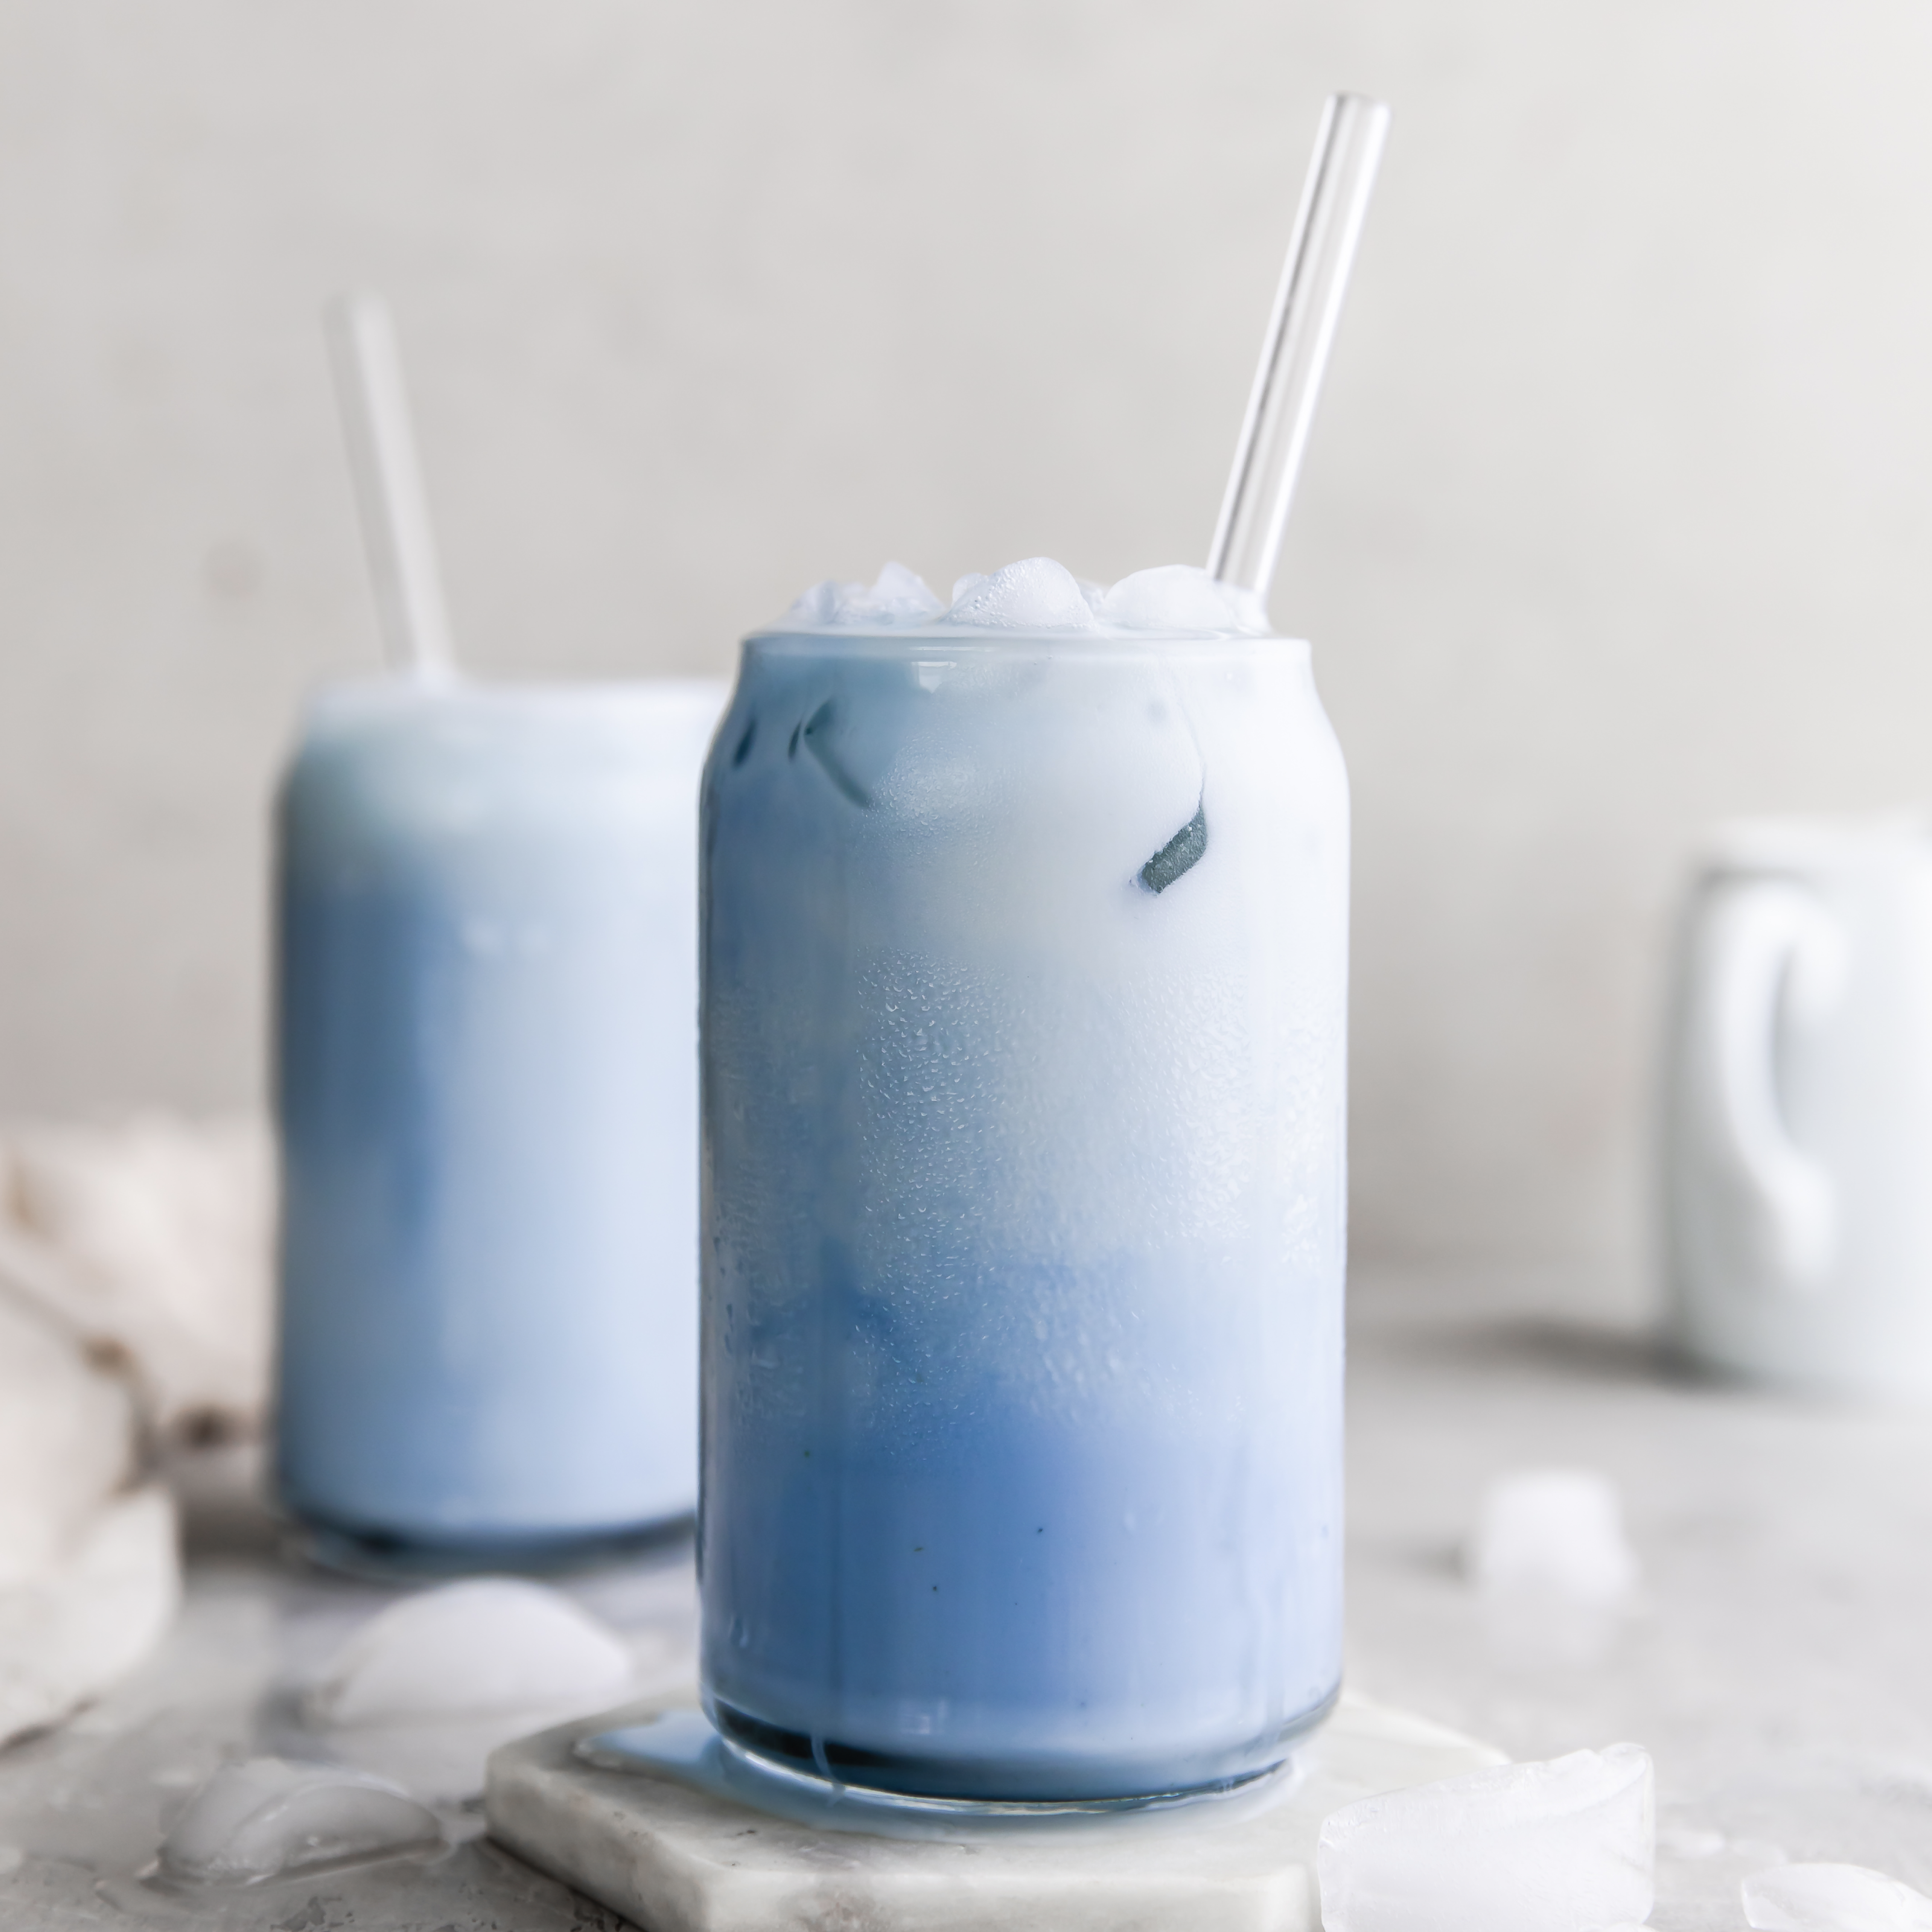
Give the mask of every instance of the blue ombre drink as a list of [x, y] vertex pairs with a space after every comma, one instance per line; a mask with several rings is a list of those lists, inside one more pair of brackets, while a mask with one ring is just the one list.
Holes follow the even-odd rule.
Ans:
[[311, 706], [280, 803], [277, 1064], [284, 1194], [276, 1462], [286, 1507], [339, 1544], [456, 1564], [562, 1559], [688, 1512], [695, 1491], [696, 1202], [695, 880], [698, 773], [723, 692], [708, 684], [521, 688], [386, 679], [335, 688]]
[[1253, 603], [1190, 569], [1144, 572], [1102, 593], [1039, 560], [961, 586], [950, 611], [902, 571], [869, 590], [822, 586], [776, 627], [752, 636], [705, 776], [701, 951], [704, 1175], [701, 1577], [706, 1708], [728, 1737], [803, 1772], [910, 1795], [988, 1802], [1108, 1800], [1214, 1787], [1268, 1768], [1331, 1702], [1339, 1682], [1348, 807], [1344, 770], [1301, 644], [1269, 636]]

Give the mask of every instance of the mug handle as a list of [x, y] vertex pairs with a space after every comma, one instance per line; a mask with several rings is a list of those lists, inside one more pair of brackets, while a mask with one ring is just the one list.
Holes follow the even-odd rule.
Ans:
[[1717, 1130], [1732, 1166], [1758, 1202], [1773, 1272], [1785, 1287], [1802, 1290], [1816, 1286], [1831, 1268], [1838, 1250], [1838, 1191], [1827, 1169], [1795, 1144], [1778, 1102], [1777, 1075], [1780, 1012], [1801, 1022], [1820, 1018], [1836, 1004], [1844, 979], [1846, 945], [1840, 928], [1814, 893], [1787, 881], [1759, 880], [1734, 885], [1713, 922], [1712, 973]]

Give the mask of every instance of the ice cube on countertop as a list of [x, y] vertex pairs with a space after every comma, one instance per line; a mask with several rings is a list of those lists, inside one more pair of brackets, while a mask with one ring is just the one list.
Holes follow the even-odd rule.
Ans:
[[1365, 1799], [1330, 1814], [1321, 1829], [1316, 1868], [1324, 1932], [1594, 1932], [1617, 1922], [1645, 1921], [1653, 1903], [1654, 1783], [1650, 1757], [1639, 1746], [1624, 1742], [1543, 1762], [1498, 1766]]
[[1796, 1862], [1755, 1874], [1742, 1881], [1741, 1891], [1746, 1922], [1756, 1932], [1932, 1932], [1932, 1898], [1879, 1871], [1854, 1864]]
[[1467, 1554], [1467, 1568], [1474, 1581], [1488, 1594], [1546, 1597], [1576, 1604], [1608, 1606], [1624, 1601], [1634, 1593], [1640, 1576], [1637, 1560], [1625, 1536], [1620, 1498], [1613, 1484], [1599, 1472], [1582, 1468], [1546, 1468], [1514, 1472], [1494, 1479], [1484, 1492]]
[[264, 1757], [224, 1765], [197, 1792], [164, 1840], [159, 1858], [162, 1874], [176, 1881], [219, 1885], [246, 1884], [308, 1868], [428, 1848], [442, 1842], [442, 1830], [433, 1814], [406, 1795], [382, 1781], [343, 1768]]
[[350, 1636], [304, 1700], [311, 1721], [346, 1727], [507, 1712], [588, 1713], [621, 1700], [633, 1684], [632, 1654], [616, 1634], [556, 1589], [516, 1578], [480, 1578], [452, 1583], [404, 1598], [378, 1612]]

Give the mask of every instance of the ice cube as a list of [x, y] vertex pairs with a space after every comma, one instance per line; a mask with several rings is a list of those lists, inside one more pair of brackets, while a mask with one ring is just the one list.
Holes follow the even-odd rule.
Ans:
[[842, 586], [837, 580], [828, 579], [818, 582], [801, 594], [784, 614], [788, 621], [815, 626], [836, 625], [844, 590], [860, 588], [856, 586]]
[[410, 1719], [465, 1717], [495, 1712], [590, 1712], [620, 1700], [631, 1687], [631, 1655], [616, 1634], [554, 1589], [520, 1580], [482, 1578], [453, 1583], [404, 1598], [372, 1617], [346, 1643], [305, 1700], [312, 1720], [334, 1726], [381, 1725]]
[[1324, 1932], [1591, 1932], [1621, 1921], [1642, 1922], [1653, 1904], [1654, 1803], [1651, 1759], [1640, 1748], [1625, 1742], [1543, 1762], [1497, 1766], [1368, 1798], [1332, 1814], [1322, 1826], [1316, 1862]]
[[440, 1844], [443, 1835], [434, 1814], [406, 1794], [380, 1780], [338, 1768], [260, 1758], [222, 1766], [199, 1790], [163, 1842], [160, 1860], [161, 1873], [177, 1881], [221, 1885], [247, 1884], [315, 1865], [381, 1856]]
[[1486, 1593], [1536, 1597], [1592, 1606], [1610, 1606], [1624, 1601], [1634, 1594], [1640, 1576], [1636, 1560], [1624, 1536], [1619, 1498], [1613, 1484], [1598, 1472], [1582, 1469], [1552, 1468], [1514, 1472], [1494, 1480], [1484, 1494], [1466, 1558], [1470, 1574]]
[[1158, 895], [1180, 878], [1205, 855], [1209, 835], [1203, 801], [1190, 820], [1142, 867], [1138, 877], [1144, 889]]
[[951, 623], [984, 628], [1034, 631], [1082, 631], [1094, 629], [1096, 620], [1077, 581], [1065, 568], [1050, 558], [1036, 557], [1016, 562], [976, 582], [962, 578], [946, 618]]
[[886, 563], [874, 585], [827, 580], [812, 586], [797, 599], [787, 614], [790, 620], [815, 626], [860, 628], [914, 625], [935, 620], [945, 608], [935, 593], [912, 571], [896, 562]]
[[1746, 1921], [1757, 1932], [1932, 1932], [1932, 1899], [1884, 1874], [1855, 1864], [1799, 1862], [1774, 1868], [1744, 1879], [1741, 1890]]
[[1119, 580], [1106, 594], [1098, 609], [1104, 620], [1126, 628], [1153, 631], [1216, 632], [1266, 635], [1270, 628], [1265, 610], [1252, 592], [1219, 581], [1198, 566], [1172, 565], [1140, 571]]
[[938, 617], [945, 608], [938, 596], [914, 572], [895, 561], [886, 563], [866, 598], [866, 613], [880, 620], [902, 624], [922, 623]]
[[869, 791], [851, 772], [838, 747], [842, 720], [836, 701], [828, 698], [822, 702], [800, 728], [799, 740], [819, 764], [838, 790], [853, 804], [864, 808], [872, 803]]

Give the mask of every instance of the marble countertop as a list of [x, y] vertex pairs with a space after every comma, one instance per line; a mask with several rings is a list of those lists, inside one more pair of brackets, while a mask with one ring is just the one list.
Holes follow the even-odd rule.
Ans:
[[[1700, 1384], [1660, 1362], [1628, 1293], [1562, 1278], [1468, 1271], [1372, 1276], [1354, 1298], [1351, 1326], [1349, 1646], [1354, 1688], [1482, 1737], [1522, 1759], [1628, 1738], [1652, 1751], [1658, 1778], [1659, 1900], [1652, 1923], [1670, 1932], [1742, 1928], [1736, 1881], [1778, 1856], [1868, 1864], [1932, 1892], [1932, 1412], [1822, 1402]], [[1618, 1484], [1645, 1581], [1636, 1611], [1568, 1650], [1498, 1624], [1462, 1576], [1456, 1553], [1486, 1480], [1507, 1468], [1543, 1464], [1591, 1466]]]
[[[1666, 1932], [1740, 1926], [1736, 1880], [1780, 1855], [1870, 1864], [1932, 1891], [1932, 1414], [1823, 1405], [1696, 1384], [1660, 1364], [1628, 1294], [1572, 1276], [1471, 1269], [1358, 1270], [1351, 1323], [1349, 1661], [1353, 1687], [1531, 1757], [1630, 1738], [1652, 1750], [1659, 1780], [1660, 1901], [1652, 1922]], [[226, 1755], [302, 1750], [290, 1692], [384, 1592], [287, 1562], [231, 1463], [209, 1462], [184, 1473], [190, 1559], [187, 1607], [163, 1652], [109, 1699], [60, 1730], [0, 1754], [0, 1928], [184, 1925], [365, 1932], [578, 1932], [620, 1922], [488, 1845], [475, 1800], [451, 1796], [441, 1808], [455, 1849], [436, 1862], [320, 1874], [185, 1906], [132, 1882], [156, 1848], [164, 1817]], [[1470, 1589], [1457, 1558], [1484, 1483], [1504, 1470], [1553, 1464], [1599, 1468], [1620, 1486], [1646, 1582], [1632, 1611], [1557, 1629], [1512, 1627]], [[572, 1593], [626, 1632], [668, 1678], [689, 1668], [694, 1619], [688, 1544], [628, 1570], [572, 1583]]]

